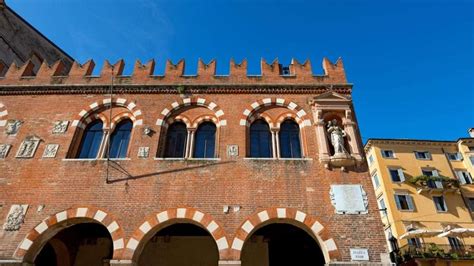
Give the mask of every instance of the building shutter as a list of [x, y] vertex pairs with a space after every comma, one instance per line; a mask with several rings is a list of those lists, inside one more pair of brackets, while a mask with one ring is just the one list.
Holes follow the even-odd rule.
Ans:
[[456, 174], [461, 185], [462, 185], [466, 184], [466, 180], [465, 179], [462, 171], [456, 171]]
[[400, 169], [397, 169], [400, 179], [401, 182], [404, 182], [405, 181], [404, 172], [403, 174], [403, 169], [399, 168]]
[[409, 209], [410, 210], [414, 210], [414, 205], [412, 197], [408, 195], [406, 195], [408, 205]]
[[394, 195], [395, 199], [395, 202], [398, 210], [401, 210], [401, 205], [399, 199], [399, 195]]

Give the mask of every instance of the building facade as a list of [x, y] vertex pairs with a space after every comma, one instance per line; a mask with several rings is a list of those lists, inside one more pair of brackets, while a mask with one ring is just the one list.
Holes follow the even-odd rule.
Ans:
[[[387, 209], [381, 215], [389, 243], [392, 254], [398, 253], [400, 262], [411, 263], [413, 259], [421, 265], [472, 265], [474, 261], [474, 225], [473, 221], [474, 201], [473, 167], [474, 163], [474, 137], [450, 141], [409, 140], [395, 139], [369, 139], [365, 147], [366, 154], [377, 200], [380, 209]], [[395, 238], [399, 245], [394, 245]]]
[[97, 265], [98, 261], [115, 265], [305, 265], [327, 265], [371, 263], [377, 266], [388, 262], [388, 256], [378, 209], [364, 155], [351, 98], [352, 85], [347, 82], [341, 59], [334, 64], [323, 59], [324, 75], [313, 75], [310, 63], [301, 64], [294, 60], [286, 69], [275, 60], [271, 65], [262, 60], [261, 76], [246, 76], [246, 60], [239, 64], [231, 62], [229, 76], [215, 76], [216, 61], [206, 64], [199, 60], [197, 75], [184, 76], [184, 60], [175, 65], [168, 61], [164, 75], [154, 76], [154, 62], [136, 62], [132, 76], [122, 76], [123, 60], [113, 65], [106, 62], [99, 76], [91, 76], [94, 65], [92, 60], [82, 65], [74, 63], [66, 75], [57, 75], [62, 61], [50, 66], [43, 63], [34, 77], [27, 72], [30, 62], [20, 67], [12, 65], [0, 80], [0, 196], [0, 217], [5, 220], [0, 236], [0, 257], [3, 263], [34, 265]]

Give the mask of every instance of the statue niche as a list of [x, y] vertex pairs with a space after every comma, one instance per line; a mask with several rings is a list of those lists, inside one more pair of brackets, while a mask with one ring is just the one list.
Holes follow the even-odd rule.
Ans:
[[349, 151], [346, 139], [347, 135], [343, 128], [339, 124], [338, 119], [332, 119], [327, 122], [327, 136], [329, 139], [330, 147], [330, 164], [335, 167], [343, 167], [350, 166], [354, 164], [354, 159], [351, 155]]

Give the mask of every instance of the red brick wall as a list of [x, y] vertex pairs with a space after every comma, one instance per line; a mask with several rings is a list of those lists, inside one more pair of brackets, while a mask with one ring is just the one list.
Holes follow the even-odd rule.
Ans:
[[[0, 160], [0, 216], [5, 219], [11, 204], [30, 204], [24, 223], [18, 232], [1, 232], [0, 237], [0, 257], [11, 258], [26, 235], [39, 223], [50, 216], [76, 206], [102, 209], [113, 216], [123, 232], [124, 245], [147, 219], [164, 210], [181, 208], [191, 208], [199, 210], [215, 221], [220, 227], [215, 238], [225, 236], [230, 249], [221, 251], [221, 259], [239, 259], [236, 251], [231, 249], [234, 236], [244, 222], [261, 210], [273, 211], [277, 207], [289, 208], [305, 212], [310, 217], [325, 226], [319, 235], [323, 240], [334, 239], [338, 250], [330, 252], [331, 260], [350, 261], [349, 247], [369, 248], [371, 261], [380, 261], [380, 253], [386, 252], [382, 226], [371, 182], [365, 166], [344, 172], [337, 169], [327, 170], [318, 160], [317, 138], [314, 126], [302, 127], [305, 160], [253, 160], [245, 159], [247, 127], [240, 125], [242, 114], [253, 102], [267, 98], [283, 98], [287, 102], [292, 101], [307, 113], [307, 117], [313, 125], [313, 115], [308, 100], [315, 95], [312, 91], [305, 93], [293, 89], [277, 95], [269, 93], [234, 93], [231, 85], [219, 93], [193, 93], [191, 84], [188, 91], [194, 99], [201, 98], [214, 102], [225, 114], [218, 119], [226, 121], [226, 125], [218, 128], [218, 161], [167, 161], [154, 159], [157, 150], [162, 127], [155, 124], [162, 111], [176, 101], [182, 101], [182, 95], [156, 92], [115, 94], [114, 99], [123, 98], [136, 104], [135, 110], [140, 109], [143, 124], [133, 128], [129, 152], [129, 160], [116, 162], [133, 177], [126, 182], [127, 175], [109, 166], [109, 183], [106, 182], [107, 162], [103, 160], [85, 161], [64, 160], [77, 128], [70, 125], [65, 135], [53, 135], [51, 131], [55, 120], [77, 120], [79, 112], [95, 102], [101, 102], [108, 97], [104, 94], [36, 94], [14, 95], [4, 92], [0, 97], [0, 101], [8, 111], [7, 119], [19, 119], [24, 122], [16, 136], [9, 136], [0, 131], [0, 143], [13, 144], [7, 159]], [[369, 197], [369, 215], [336, 215], [330, 201], [329, 192], [331, 184], [362, 184]], [[30, 135], [36, 135], [42, 139], [34, 157], [30, 159], [15, 158], [15, 154], [23, 140]], [[60, 144], [59, 152], [54, 159], [41, 158], [46, 144]], [[34, 79], [29, 81], [4, 78], [0, 83], [0, 89], [16, 83], [26, 89], [24, 82], [35, 83]], [[238, 144], [239, 156], [235, 159], [227, 159], [226, 148], [228, 144]], [[150, 146], [150, 158], [142, 159], [137, 157], [138, 147]], [[237, 212], [223, 213], [223, 205], [238, 205], [242, 208]], [[131, 254], [125, 249], [113, 255], [117, 259], [130, 259]], [[151, 136], [143, 135], [144, 126], [150, 126], [156, 133]], [[305, 82], [307, 86], [319, 87], [323, 84]], [[40, 213], [35, 209], [43, 203], [46, 207]], [[280, 81], [281, 76], [275, 76], [274, 82]], [[292, 85], [299, 85], [296, 78]]]

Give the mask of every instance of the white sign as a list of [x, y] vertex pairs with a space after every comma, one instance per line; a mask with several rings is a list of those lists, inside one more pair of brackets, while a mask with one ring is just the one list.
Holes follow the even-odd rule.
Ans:
[[359, 248], [355, 249], [351, 248], [350, 250], [351, 260], [356, 261], [369, 261], [369, 258], [368, 249], [361, 249]]
[[331, 185], [331, 189], [330, 193], [331, 201], [335, 209], [337, 214], [367, 214], [368, 212], [367, 207], [368, 203], [367, 196], [361, 185]]

